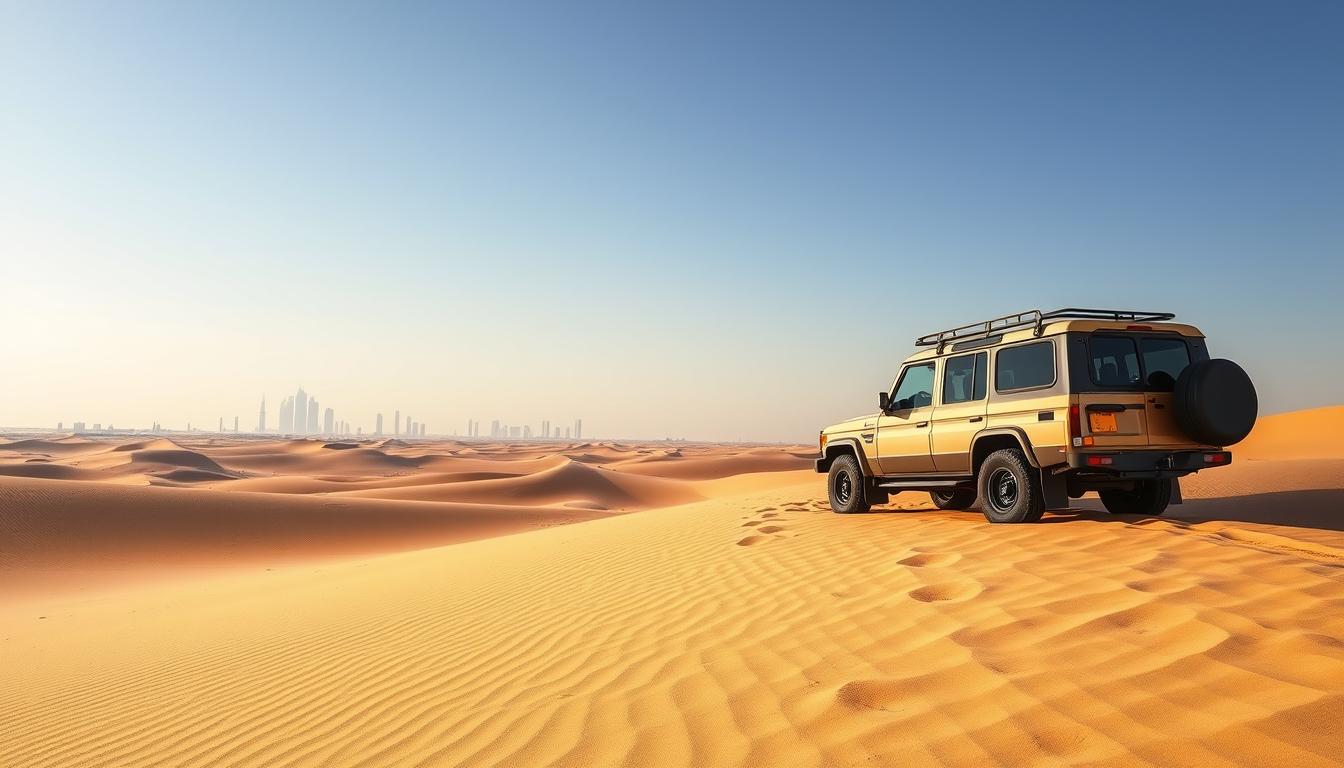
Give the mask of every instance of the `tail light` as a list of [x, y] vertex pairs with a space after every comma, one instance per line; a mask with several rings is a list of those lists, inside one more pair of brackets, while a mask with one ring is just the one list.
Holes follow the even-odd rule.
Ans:
[[1091, 455], [1086, 457], [1086, 462], [1088, 466], [1102, 466], [1111, 465], [1113, 462], [1112, 456]]
[[1220, 452], [1218, 453], [1211, 453], [1205, 454], [1204, 458], [1205, 464], [1223, 464], [1227, 462], [1229, 457], [1226, 452]]
[[1069, 406], [1069, 431], [1070, 441], [1073, 446], [1082, 446], [1081, 429], [1081, 419], [1080, 406], [1075, 403]]

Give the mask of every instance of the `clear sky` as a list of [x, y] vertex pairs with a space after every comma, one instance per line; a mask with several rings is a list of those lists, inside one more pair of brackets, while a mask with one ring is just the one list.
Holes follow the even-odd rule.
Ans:
[[398, 409], [444, 433], [471, 418], [535, 424], [583, 418], [589, 435], [812, 440], [821, 425], [868, 410], [918, 333], [1020, 309], [1074, 305], [1170, 310], [1207, 331], [1213, 353], [1240, 361], [1257, 381], [1265, 412], [1344, 402], [1344, 265], [1344, 3], [720, 3], [572, 3], [90, 3], [0, 2], [0, 425], [53, 426], [59, 421], [212, 426], [221, 415], [251, 427], [263, 393], [274, 423], [280, 397], [301, 386], [358, 426]]

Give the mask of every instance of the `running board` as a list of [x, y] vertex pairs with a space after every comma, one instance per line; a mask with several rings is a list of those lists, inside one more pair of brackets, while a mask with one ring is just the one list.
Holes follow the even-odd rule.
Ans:
[[906, 489], [948, 488], [962, 486], [972, 480], [969, 476], [963, 479], [926, 479], [890, 480], [880, 481], [875, 485], [881, 489], [899, 490]]

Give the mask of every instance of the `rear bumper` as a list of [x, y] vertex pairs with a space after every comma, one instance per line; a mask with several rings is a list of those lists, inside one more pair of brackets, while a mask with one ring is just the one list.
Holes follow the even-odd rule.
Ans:
[[1073, 452], [1068, 455], [1067, 463], [1070, 468], [1084, 473], [1128, 477], [1168, 478], [1181, 476], [1204, 469], [1227, 466], [1232, 463], [1232, 454], [1227, 451], [1196, 450], [1192, 451], [1110, 451]]

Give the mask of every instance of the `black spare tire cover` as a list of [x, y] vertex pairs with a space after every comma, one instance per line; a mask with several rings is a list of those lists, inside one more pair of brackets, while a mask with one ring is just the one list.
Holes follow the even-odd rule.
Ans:
[[1250, 378], [1239, 365], [1227, 359], [1212, 359], [1191, 364], [1184, 369], [1177, 379], [1174, 388], [1174, 406], [1176, 420], [1186, 434], [1200, 443], [1217, 446], [1227, 446], [1239, 442], [1249, 434], [1256, 420], [1258, 409], [1258, 399]]

